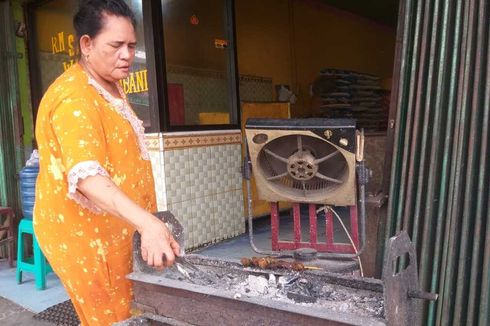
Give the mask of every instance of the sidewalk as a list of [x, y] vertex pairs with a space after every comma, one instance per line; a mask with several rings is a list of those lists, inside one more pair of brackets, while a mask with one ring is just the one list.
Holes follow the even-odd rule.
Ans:
[[53, 324], [33, 319], [33, 316], [49, 307], [65, 300], [68, 298], [61, 284], [56, 276], [52, 273], [47, 276], [47, 287], [45, 291], [40, 291], [35, 288], [34, 279], [31, 273], [24, 273], [22, 285], [17, 284], [15, 276], [15, 268], [10, 268], [7, 261], [3, 259], [0, 262], [0, 325], [5, 326], [15, 325], [26, 326], [48, 326]]
[[40, 321], [33, 318], [34, 313], [33, 313], [22, 307], [0, 296], [0, 324], [4, 326], [52, 326], [52, 324]]

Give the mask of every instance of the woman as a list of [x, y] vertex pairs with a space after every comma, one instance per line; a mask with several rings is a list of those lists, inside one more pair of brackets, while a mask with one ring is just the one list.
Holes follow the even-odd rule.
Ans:
[[36, 134], [40, 155], [40, 173], [37, 181], [34, 220], [35, 233], [43, 252], [68, 292], [83, 325], [108, 325], [128, 318], [131, 299], [131, 285], [125, 277], [132, 270], [132, 236], [134, 229], [141, 233], [142, 240], [141, 249], [143, 258], [150, 265], [158, 268], [171, 265], [180, 249], [164, 224], [149, 212], [156, 210], [154, 184], [149, 156], [145, 146], [142, 122], [136, 117], [118, 83], [119, 79], [126, 78], [134, 58], [136, 41], [134, 15], [123, 0], [91, 0], [82, 2], [74, 20], [81, 57], [79, 62], [65, 72], [49, 87], [40, 104], [36, 125]]

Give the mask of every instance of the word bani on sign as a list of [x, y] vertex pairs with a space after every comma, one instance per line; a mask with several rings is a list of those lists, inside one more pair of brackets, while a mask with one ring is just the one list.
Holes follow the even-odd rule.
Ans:
[[125, 93], [128, 94], [139, 93], [148, 91], [147, 73], [147, 69], [143, 69], [135, 72], [131, 72], [128, 77], [119, 81]]

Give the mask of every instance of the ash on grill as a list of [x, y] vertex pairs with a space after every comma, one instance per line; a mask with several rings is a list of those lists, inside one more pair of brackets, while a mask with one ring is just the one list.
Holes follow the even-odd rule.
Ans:
[[[134, 294], [133, 307], [144, 313], [141, 320], [146, 321], [152, 325], [156, 322], [165, 325], [185, 326], [192, 325], [338, 325], [360, 325], [364, 326], [385, 325], [415, 325], [420, 324], [422, 308], [421, 300], [437, 300], [437, 294], [425, 292], [419, 288], [418, 280], [415, 248], [406, 232], [402, 232], [387, 241], [382, 280], [349, 276], [314, 269], [297, 271], [286, 270], [289, 264], [280, 264], [280, 270], [269, 270], [250, 268], [245, 268], [238, 263], [191, 254], [178, 257], [173, 267], [161, 272], [151, 268], [143, 261], [139, 252], [141, 244], [137, 233], [134, 238], [133, 272], [127, 276], [133, 283]], [[408, 253], [408, 266], [400, 266], [394, 262]], [[270, 259], [265, 259], [269, 267], [277, 262]]]
[[199, 265], [199, 271], [188, 271], [190, 277], [185, 277], [175, 268], [170, 268], [163, 273], [163, 277], [199, 285], [222, 289], [234, 293], [234, 298], [239, 299], [245, 297], [256, 297], [305, 306], [314, 306], [340, 312], [355, 313], [362, 316], [380, 318], [384, 318], [384, 303], [382, 293], [358, 289], [354, 290], [350, 288], [335, 284], [329, 284], [318, 279], [315, 275], [299, 272], [268, 273], [261, 270], [251, 268], [239, 269], [227, 268], [224, 272], [223, 267]]

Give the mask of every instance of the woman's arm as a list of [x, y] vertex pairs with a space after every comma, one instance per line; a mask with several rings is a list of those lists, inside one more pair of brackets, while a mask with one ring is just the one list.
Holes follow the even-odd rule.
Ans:
[[[180, 250], [179, 246], [172, 236], [165, 224], [152, 214], [148, 212], [134, 202], [118, 187], [114, 184], [110, 178], [99, 175], [94, 175], [78, 181], [78, 190], [96, 205], [108, 213], [123, 219], [134, 226], [141, 235], [141, 248], [142, 258], [151, 266], [159, 267], [172, 265]], [[163, 258], [165, 254], [165, 261]]]

